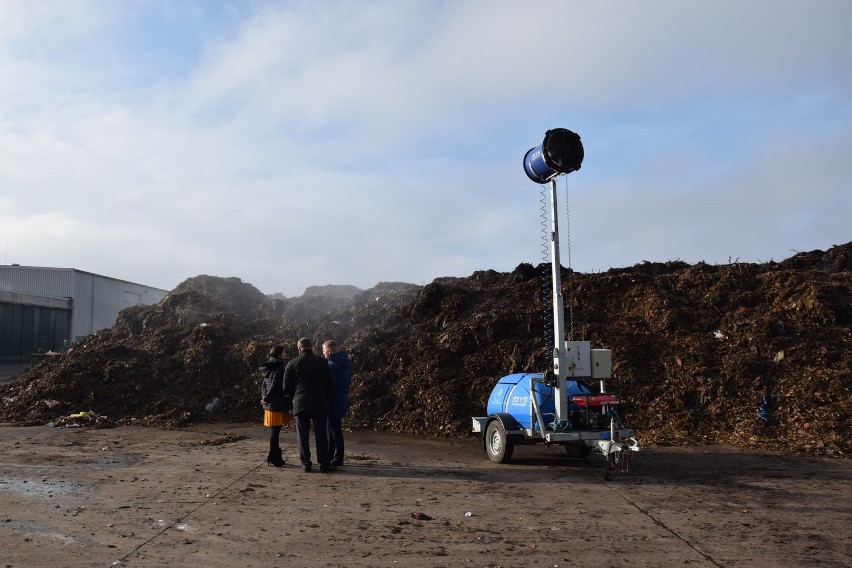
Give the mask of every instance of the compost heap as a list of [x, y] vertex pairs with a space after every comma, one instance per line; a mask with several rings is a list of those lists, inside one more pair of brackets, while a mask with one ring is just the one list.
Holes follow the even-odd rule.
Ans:
[[[0, 388], [0, 421], [18, 424], [67, 424], [88, 417], [88, 425], [130, 422], [172, 427], [196, 421], [260, 421], [258, 366], [272, 344], [283, 343], [293, 358], [297, 339], [306, 335], [318, 343], [333, 337], [349, 353], [353, 363], [352, 404], [346, 427], [436, 436], [471, 436], [471, 416], [483, 416], [488, 397], [498, 377], [515, 372], [544, 370], [550, 366], [544, 339], [550, 305], [549, 265], [520, 264], [513, 272], [480, 271], [464, 278], [444, 277], [424, 286], [390, 282], [346, 296], [317, 289], [298, 298], [272, 298], [236, 278], [198, 276], [182, 283], [158, 304], [122, 310], [114, 326], [82, 339], [68, 353], [48, 358]], [[590, 340], [592, 347], [612, 349], [613, 373], [608, 390], [622, 394], [622, 416], [644, 446], [723, 444], [838, 457], [850, 455], [849, 419], [852, 340], [852, 247], [851, 243], [827, 250], [798, 254], [780, 263], [719, 265], [649, 262], [596, 274], [562, 273], [567, 327], [573, 340]]]

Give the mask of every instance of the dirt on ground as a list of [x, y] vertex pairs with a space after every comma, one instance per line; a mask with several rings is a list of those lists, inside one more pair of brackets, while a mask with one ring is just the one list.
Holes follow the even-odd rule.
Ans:
[[632, 470], [605, 482], [602, 456], [570, 460], [560, 448], [518, 447], [512, 464], [498, 465], [487, 459], [478, 439], [449, 439], [374, 432], [348, 433], [345, 466], [335, 473], [304, 473], [296, 464], [292, 431], [284, 432], [284, 468], [266, 466], [267, 432], [259, 425], [209, 424], [178, 429], [126, 426], [111, 428], [2, 427], [0, 436], [0, 564], [5, 567], [232, 566], [358, 567], [622, 567], [626, 566], [760, 568], [847, 567], [851, 548], [850, 461], [749, 451], [727, 446], [655, 448], [636, 453]]

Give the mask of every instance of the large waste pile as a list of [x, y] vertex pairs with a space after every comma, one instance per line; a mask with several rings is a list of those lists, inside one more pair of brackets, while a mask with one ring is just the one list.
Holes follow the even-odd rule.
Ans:
[[[157, 305], [124, 309], [113, 327], [84, 338], [65, 354], [48, 358], [0, 388], [0, 421], [22, 424], [68, 423], [70, 416], [89, 417], [90, 424], [135, 423], [170, 426], [202, 421], [259, 421], [258, 368], [271, 344], [282, 343], [293, 358], [296, 340], [304, 335], [319, 343], [332, 337], [349, 352], [353, 363], [352, 406], [347, 428], [392, 431], [417, 435], [469, 436], [472, 416], [483, 415], [488, 395], [499, 377], [512, 372], [541, 371], [549, 366], [544, 334], [549, 325], [543, 316], [550, 308], [548, 265], [521, 264], [512, 272], [481, 271], [464, 278], [440, 278], [425, 286], [385, 282], [367, 291], [320, 291], [296, 298], [269, 297], [239, 279], [199, 276], [183, 282]], [[852, 248], [852, 242], [829, 250], [798, 254], [782, 262], [726, 264], [646, 263], [595, 274], [563, 272], [562, 279], [570, 337], [612, 350], [614, 377], [608, 385], [624, 399], [622, 413], [644, 446], [726, 443], [744, 447], [840, 457], [850, 455], [850, 384], [852, 373]]]

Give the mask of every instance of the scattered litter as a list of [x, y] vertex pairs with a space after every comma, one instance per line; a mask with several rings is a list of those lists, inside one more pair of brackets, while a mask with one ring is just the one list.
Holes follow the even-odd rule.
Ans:
[[432, 520], [432, 518], [428, 515], [422, 512], [412, 512], [410, 516], [416, 520]]

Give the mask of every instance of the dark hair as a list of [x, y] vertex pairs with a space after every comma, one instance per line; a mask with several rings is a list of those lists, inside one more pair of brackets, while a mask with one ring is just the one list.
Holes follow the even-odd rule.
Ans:
[[280, 358], [284, 350], [284, 347], [280, 345], [276, 345], [272, 347], [271, 347], [269, 351], [269, 356], [272, 357]]
[[304, 350], [312, 350], [312, 344], [310, 339], [303, 337], [298, 340], [298, 347]]

